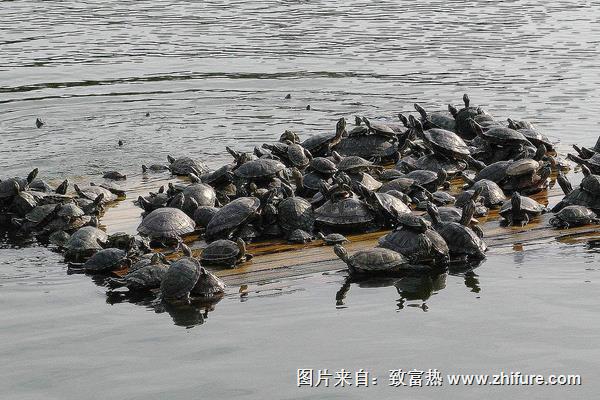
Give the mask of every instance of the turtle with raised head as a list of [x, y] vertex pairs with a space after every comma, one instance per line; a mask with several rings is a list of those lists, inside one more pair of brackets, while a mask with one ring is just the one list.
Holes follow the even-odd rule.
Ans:
[[504, 219], [503, 223], [508, 226], [515, 225], [525, 226], [533, 218], [540, 215], [546, 211], [546, 207], [540, 204], [536, 201], [526, 196], [521, 196], [518, 192], [514, 192], [510, 200], [507, 200], [500, 209], [499, 213]]
[[327, 133], [312, 135], [301, 144], [303, 148], [307, 149], [311, 153], [313, 157], [325, 156], [329, 155], [331, 148], [341, 141], [342, 136], [346, 131], [346, 121], [344, 118], [340, 118], [337, 122], [335, 132], [333, 133]]
[[317, 238], [321, 239], [327, 245], [334, 245], [348, 243], [349, 241], [344, 235], [337, 233], [332, 233], [325, 235], [321, 232], [317, 232]]

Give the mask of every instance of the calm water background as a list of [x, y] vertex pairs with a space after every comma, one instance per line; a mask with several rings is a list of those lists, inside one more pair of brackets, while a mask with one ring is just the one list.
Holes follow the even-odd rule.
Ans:
[[[219, 1], [221, 2], [124, 1], [0, 2], [0, 175], [22, 175], [35, 166], [47, 180], [66, 176], [83, 181], [108, 169], [118, 169], [139, 182], [140, 163], [164, 162], [166, 155], [193, 155], [214, 167], [227, 160], [224, 145], [246, 150], [291, 128], [303, 135], [332, 129], [338, 117], [357, 113], [392, 120], [418, 100], [428, 109], [444, 109], [449, 102], [459, 106], [464, 92], [499, 118], [514, 117], [532, 120], [565, 150], [570, 143], [593, 144], [598, 137], [600, 2], [386, 1]], [[370, 393], [379, 398], [426, 397], [499, 398], [527, 393], [532, 398], [591, 398], [598, 390], [600, 330], [597, 280], [598, 248], [588, 243], [571, 244], [549, 243], [520, 252], [494, 254], [472, 275], [451, 275], [432, 281], [410, 281], [351, 286], [344, 305], [336, 305], [335, 295], [344, 282], [343, 274], [319, 275], [248, 288], [248, 295], [240, 298], [235, 289], [206, 316], [159, 313], [143, 301], [114, 303], [89, 277], [68, 274], [58, 255], [43, 247], [19, 248], [3, 241], [0, 249], [0, 386], [6, 399], [117, 398], [293, 398], [360, 398]], [[501, 369], [537, 373], [581, 373], [584, 386], [567, 388], [496, 388], [388, 389], [387, 370], [439, 368], [444, 373], [497, 373]], [[296, 367], [368, 369], [381, 378], [378, 387], [364, 390], [298, 390], [295, 386]], [[37, 116], [47, 123], [41, 130], [34, 127]]]

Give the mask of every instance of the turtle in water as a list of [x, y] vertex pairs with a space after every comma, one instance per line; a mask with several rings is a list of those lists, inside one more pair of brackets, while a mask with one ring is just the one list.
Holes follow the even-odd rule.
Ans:
[[169, 163], [169, 169], [173, 175], [187, 176], [191, 173], [200, 176], [205, 173], [209, 172], [209, 168], [203, 162], [195, 160], [189, 157], [185, 157], [175, 158], [169, 155], [167, 159]]
[[182, 211], [176, 208], [164, 207], [153, 211], [143, 219], [137, 230], [140, 234], [158, 242], [167, 241], [173, 241], [178, 242], [181, 236], [187, 234], [192, 233], [195, 229], [195, 222]]
[[571, 205], [563, 208], [549, 220], [550, 225], [559, 228], [568, 228], [591, 224], [596, 224], [600, 223], [600, 220], [594, 212], [583, 206]]
[[142, 266], [132, 271], [130, 268], [127, 274], [120, 278], [112, 278], [108, 280], [108, 287], [115, 288], [126, 286], [130, 291], [143, 291], [160, 288], [161, 283], [169, 268], [169, 265], [163, 263], [160, 253], [155, 253], [149, 261]]
[[111, 180], [126, 180], [126, 175], [123, 174], [117, 171], [108, 171], [103, 174], [103, 178]]
[[202, 252], [200, 260], [202, 265], [215, 265], [233, 268], [238, 264], [249, 260], [254, 256], [246, 252], [246, 245], [244, 241], [238, 238], [235, 242], [227, 239], [221, 239], [210, 243]]
[[475, 204], [472, 200], [463, 207], [462, 217], [459, 223], [455, 222], [445, 222], [440, 219], [437, 207], [430, 202], [427, 207], [427, 211], [433, 223], [433, 227], [442, 237], [446, 242], [448, 246], [450, 255], [454, 257], [469, 259], [481, 259], [485, 258], [486, 244], [469, 226], [475, 210]]
[[162, 297], [165, 301], [182, 301], [189, 302], [190, 293], [197, 283], [200, 276], [200, 265], [199, 261], [192, 257], [191, 251], [185, 245], [184, 250], [185, 256], [181, 258], [176, 262], [172, 263], [161, 281], [160, 290]]
[[313, 135], [300, 144], [311, 153], [313, 157], [327, 156], [330, 152], [332, 146], [336, 145], [342, 139], [342, 135], [346, 132], [346, 121], [344, 118], [340, 118], [337, 123], [335, 133], [326, 133]]
[[66, 250], [65, 255], [65, 259], [69, 261], [78, 262], [83, 261], [102, 249], [108, 239], [108, 235], [103, 231], [95, 227], [89, 226], [78, 229], [73, 235], [71, 235], [64, 246]]
[[395, 251], [383, 248], [375, 248], [359, 251], [351, 255], [349, 255], [346, 249], [340, 244], [334, 245], [334, 251], [337, 256], [347, 264], [350, 274], [356, 275], [377, 274], [392, 274], [402, 272], [403, 268], [408, 264], [408, 260], [402, 255]]
[[83, 267], [87, 273], [105, 273], [122, 268], [126, 262], [130, 262], [125, 251], [115, 248], [107, 248], [98, 251], [84, 263]]
[[530, 220], [532, 218], [546, 212], [546, 208], [533, 199], [525, 196], [521, 196], [518, 192], [514, 192], [510, 200], [507, 200], [502, 206], [499, 213], [504, 219], [503, 223], [506, 225], [516, 225], [525, 226]]
[[317, 232], [317, 238], [323, 240], [326, 245], [333, 245], [342, 244], [350, 242], [344, 235], [336, 233], [331, 233], [327, 235], [322, 234], [324, 233], [319, 232], [318, 234]]

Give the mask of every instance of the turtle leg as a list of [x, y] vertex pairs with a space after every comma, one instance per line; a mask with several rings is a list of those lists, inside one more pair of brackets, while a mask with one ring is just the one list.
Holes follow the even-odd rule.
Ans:
[[525, 214], [521, 220], [519, 222], [521, 227], [523, 227], [528, 224], [530, 219], [529, 220], [529, 215], [525, 213]]

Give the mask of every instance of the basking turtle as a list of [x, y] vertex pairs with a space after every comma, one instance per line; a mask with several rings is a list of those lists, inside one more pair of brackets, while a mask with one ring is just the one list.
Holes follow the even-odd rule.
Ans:
[[600, 175], [593, 175], [586, 166], [582, 166], [582, 170], [585, 175], [578, 188], [573, 189], [567, 178], [560, 170], [557, 179], [559, 184], [565, 195], [565, 196], [558, 204], [554, 206], [552, 210], [554, 213], [558, 213], [563, 208], [570, 205], [578, 205], [586, 207], [600, 213]]
[[442, 129], [447, 131], [456, 132], [456, 121], [450, 113], [450, 115], [439, 113], [427, 113], [424, 108], [417, 103], [415, 103], [414, 106], [415, 110], [420, 114], [421, 118], [421, 122], [425, 130], [428, 130], [434, 128]]
[[296, 229], [292, 231], [291, 231], [287, 237], [287, 240], [289, 243], [302, 244], [310, 242], [314, 239], [313, 235], [301, 229]]
[[382, 221], [382, 225], [390, 227], [392, 226], [396, 219], [396, 213], [411, 213], [410, 209], [402, 200], [397, 197], [387, 193], [378, 193], [367, 190], [362, 190], [361, 193], [365, 199], [370, 205]]
[[127, 274], [120, 278], [111, 278], [108, 282], [109, 287], [114, 288], [126, 286], [131, 291], [142, 291], [160, 288], [161, 283], [170, 266], [164, 263], [160, 253], [154, 253], [151, 259], [143, 261], [147, 261], [141, 266], [132, 271], [132, 267]]
[[180, 300], [189, 301], [189, 297], [190, 293], [197, 283], [201, 273], [200, 263], [196, 259], [192, 257], [190, 251], [185, 251], [186, 256], [171, 264], [161, 282], [160, 289], [162, 298], [167, 301], [175, 301]]
[[79, 187], [76, 183], [73, 186], [78, 196], [85, 200], [94, 201], [99, 197], [97, 196], [102, 196], [100, 205], [103, 205], [117, 200], [118, 196], [114, 194], [110, 191], [100, 186], [93, 186]]
[[474, 183], [470, 190], [477, 191], [481, 190], [480, 192], [484, 207], [495, 208], [501, 206], [505, 202], [506, 198], [505, 194], [498, 184], [490, 180], [483, 179]]
[[475, 165], [472, 161], [467, 162], [463, 160], [459, 160], [442, 155], [438, 153], [428, 154], [422, 156], [415, 160], [411, 157], [407, 157], [403, 158], [397, 167], [408, 171], [415, 170], [428, 170], [437, 173], [445, 171], [448, 176], [453, 176], [458, 174], [467, 168], [469, 163], [473, 168], [478, 169], [480, 165]]
[[352, 187], [356, 190], [357, 187], [361, 187], [365, 188], [370, 191], [376, 191], [380, 189], [383, 184], [369, 174], [365, 172], [360, 172], [356, 173], [352, 173], [348, 174], [348, 175], [351, 180]]
[[464, 108], [458, 110], [451, 105], [448, 105], [448, 109], [454, 118], [456, 123], [456, 131], [463, 139], [470, 140], [474, 138], [477, 134], [469, 122], [470, 119], [473, 119], [484, 112], [481, 109], [476, 107], [470, 106], [470, 99], [466, 92], [463, 96]]
[[449, 260], [449, 251], [448, 246], [442, 236], [430, 227], [430, 224], [422, 218], [411, 214], [400, 214], [397, 222], [400, 227], [379, 239], [379, 245], [384, 248], [399, 252], [410, 260], [410, 262], [419, 264], [424, 263], [443, 264]]
[[342, 244], [350, 242], [349, 241], [346, 237], [341, 234], [336, 233], [332, 233], [327, 235], [322, 234], [324, 233], [319, 232], [318, 234], [317, 232], [317, 238], [323, 240], [326, 245], [335, 245]]
[[52, 192], [53, 190], [48, 183], [41, 179], [37, 178], [30, 183], [29, 184], [29, 190], [44, 192]]
[[402, 272], [404, 268], [408, 264], [408, 260], [398, 252], [383, 248], [374, 248], [366, 250], [362, 250], [350, 255], [342, 245], [336, 244], [334, 247], [334, 251], [339, 258], [347, 264], [350, 273], [359, 275], [364, 274], [392, 274]]
[[169, 202], [169, 198], [168, 194], [163, 192], [164, 193], [151, 193], [145, 197], [139, 196], [137, 200], [137, 204], [148, 213], [160, 208], [166, 207], [168, 202]]
[[575, 205], [571, 205], [563, 208], [549, 220], [550, 225], [559, 228], [568, 228], [580, 226], [594, 223], [595, 224], [600, 223], [600, 219], [598, 219], [597, 215], [586, 207]]
[[371, 121], [365, 117], [362, 117], [362, 119], [368, 129], [370, 133], [376, 134], [390, 138], [395, 140], [397, 132], [389, 126], [387, 124], [375, 121]]
[[22, 217], [33, 210], [39, 204], [38, 200], [39, 198], [32, 193], [22, 191], [13, 197], [10, 206], [10, 210], [16, 213], [17, 215]]
[[140, 234], [158, 242], [167, 241], [178, 241], [182, 235], [192, 233], [195, 229], [195, 222], [182, 211], [178, 209], [169, 207], [163, 207], [155, 210], [148, 214], [142, 221], [137, 230]]
[[244, 241], [238, 238], [235, 242], [227, 239], [223, 239], [212, 242], [203, 250], [200, 260], [202, 265], [214, 265], [223, 266], [231, 268], [235, 268], [236, 264], [242, 263], [252, 258], [251, 254], [246, 253], [246, 246]]
[[323, 229], [330, 231], [346, 231], [363, 232], [376, 229], [375, 218], [369, 206], [362, 201], [354, 197], [349, 197], [336, 201], [329, 199], [321, 206], [315, 210], [316, 224]]
[[444, 186], [448, 187], [449, 185], [446, 181], [448, 176], [446, 172], [442, 170], [436, 173], [432, 171], [426, 170], [416, 170], [406, 174], [406, 178], [412, 179], [418, 184], [422, 186], [426, 189], [431, 192], [435, 192], [440, 186]]
[[479, 171], [472, 181], [466, 175], [462, 175], [463, 179], [471, 186], [476, 182], [480, 180], [489, 180], [499, 185], [503, 184], [507, 181], [508, 177], [507, 173], [507, 169], [513, 161], [511, 159], [506, 161], [499, 161], [491, 164]]
[[79, 229], [71, 236], [64, 246], [66, 250], [65, 257], [66, 261], [80, 262], [88, 258], [103, 248], [108, 239], [108, 235], [103, 231], [95, 227], [87, 226]]
[[310, 170], [322, 174], [326, 176], [331, 176], [337, 172], [337, 166], [334, 162], [327, 158], [323, 157], [314, 157], [307, 168]]
[[334, 151], [334, 155], [339, 161], [337, 165], [338, 170], [347, 173], [351, 173], [366, 172], [370, 169], [375, 167], [373, 163], [364, 159], [364, 158], [358, 156], [354, 156], [342, 157], [338, 155]]
[[486, 141], [495, 145], [499, 145], [507, 147], [523, 145], [532, 145], [521, 132], [502, 126], [493, 126], [486, 129], [473, 120], [470, 120], [476, 133]]
[[291, 232], [295, 230], [300, 229], [308, 232], [312, 232], [315, 220], [315, 216], [311, 204], [301, 197], [288, 197], [280, 202], [278, 206], [278, 220], [280, 225], [284, 232]]
[[254, 217], [256, 217], [261, 206], [260, 200], [255, 197], [241, 197], [231, 202], [220, 209], [212, 218], [206, 228], [205, 239], [209, 241], [220, 239], [226, 239], [230, 237], [233, 232], [249, 222]]
[[335, 133], [328, 133], [313, 135], [300, 144], [306, 149], [314, 156], [312, 157], [326, 156], [330, 153], [331, 147], [337, 144], [341, 140], [342, 136], [346, 131], [346, 122], [344, 118], [340, 118], [337, 123]]
[[332, 150], [345, 157], [356, 156], [373, 161], [377, 163], [396, 162], [399, 156], [398, 146], [388, 137], [377, 134], [369, 135], [357, 135], [345, 137], [336, 145], [332, 147]]
[[516, 130], [520, 132], [536, 147], [543, 146], [550, 151], [554, 150], [554, 145], [547, 136], [544, 135], [537, 131], [533, 124], [527, 121], [518, 121], [508, 118], [507, 120], [509, 128]]
[[307, 167], [313, 159], [312, 155], [309, 151], [299, 144], [288, 140], [284, 142], [288, 145], [287, 146], [286, 156], [290, 163], [292, 167], [303, 169]]
[[83, 267], [87, 273], [104, 273], [119, 269], [124, 265], [125, 261], [130, 261], [127, 257], [127, 253], [121, 249], [113, 248], [101, 249], [93, 255], [84, 263]]
[[532, 218], [546, 212], [546, 208], [534, 200], [528, 197], [522, 196], [517, 192], [514, 192], [510, 200], [506, 201], [501, 208], [499, 213], [504, 219], [504, 224], [509, 225], [518, 225], [523, 226], [527, 224], [530, 220]]
[[203, 162], [195, 160], [189, 157], [185, 157], [175, 158], [169, 155], [167, 159], [169, 163], [169, 169], [173, 175], [187, 176], [191, 173], [200, 176], [205, 173], [209, 172], [209, 168]]
[[595, 153], [593, 156], [587, 159], [583, 159], [573, 154], [568, 154], [568, 158], [577, 163], [583, 166], [585, 166], [590, 170], [592, 174], [600, 174], [600, 153]]
[[21, 232], [29, 232], [42, 229], [46, 225], [52, 221], [56, 216], [61, 207], [61, 204], [48, 204], [34, 207], [29, 213], [28, 212], [22, 220], [13, 219], [13, 224], [19, 228]]
[[204, 300], [209, 300], [217, 299], [223, 296], [226, 286], [224, 282], [216, 276], [201, 266], [199, 269], [200, 274], [198, 279], [195, 285], [192, 289], [190, 293], [195, 297], [200, 297]]
[[406, 174], [396, 169], [385, 169], [378, 174], [378, 180], [384, 182], [388, 182], [398, 178], [404, 178]]
[[207, 227], [210, 221], [219, 210], [219, 208], [210, 206], [199, 206], [194, 212], [193, 218], [195, 222], [197, 227], [203, 228]]
[[440, 219], [439, 213], [437, 208], [434, 204], [429, 203], [427, 209], [429, 215], [433, 223], [433, 227], [442, 237], [446, 242], [448, 246], [450, 255], [455, 257], [473, 259], [484, 259], [487, 247], [483, 240], [468, 226], [473, 216], [475, 209], [475, 205], [472, 200], [463, 207], [462, 217], [460, 223], [454, 222], [445, 222]]
[[211, 207], [215, 205], [217, 199], [215, 190], [209, 185], [202, 183], [193, 183], [183, 189], [182, 193], [184, 197], [184, 201], [183, 210], [191, 216], [199, 206], [207, 206]]

